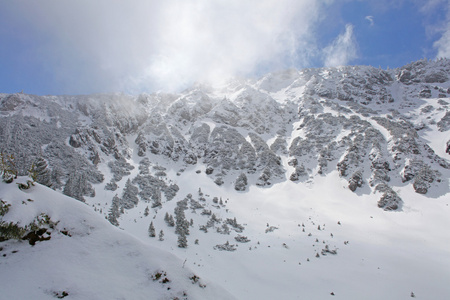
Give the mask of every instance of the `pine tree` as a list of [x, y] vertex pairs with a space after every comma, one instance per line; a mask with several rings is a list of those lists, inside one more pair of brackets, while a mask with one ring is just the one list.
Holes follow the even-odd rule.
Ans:
[[36, 174], [36, 182], [46, 186], [51, 187], [52, 183], [51, 182], [51, 175], [48, 169], [48, 167], [47, 163], [44, 158], [40, 157], [34, 162], [34, 170]]
[[184, 232], [181, 232], [178, 236], [178, 247], [181, 248], [187, 248], [187, 243], [186, 234], [185, 236]]
[[85, 173], [71, 173], [65, 185], [63, 190], [63, 194], [68, 195], [66, 196], [72, 197], [85, 203], [84, 195], [87, 195], [93, 197], [95, 196], [95, 191], [91, 185], [88, 181]]
[[159, 241], [163, 241], [164, 239], [164, 233], [162, 229], [159, 234]]
[[175, 221], [172, 215], [169, 216], [169, 220], [168, 224], [170, 227], [174, 227], [175, 225]]
[[120, 215], [119, 210], [119, 205], [120, 199], [116, 194], [112, 200], [112, 203], [107, 218], [110, 223], [115, 226], [119, 226], [117, 219]]
[[149, 207], [147, 206], [144, 211], [144, 216], [148, 216], [149, 214]]
[[54, 167], [51, 173], [52, 188], [54, 189], [58, 189], [62, 187], [62, 185], [61, 178], [64, 174], [61, 168], [59, 167]]
[[180, 207], [176, 207], [178, 208], [175, 208], [176, 226], [175, 233], [179, 234], [183, 233], [185, 235], [189, 235], [189, 221], [187, 221], [184, 213], [184, 209]]
[[166, 213], [164, 219], [166, 223], [169, 227], [171, 227], [175, 226], [175, 222], [173, 216], [171, 215], [167, 212]]
[[128, 179], [125, 185], [125, 187], [122, 196], [122, 206], [126, 209], [130, 209], [134, 207], [134, 206], [138, 204], [139, 200], [137, 196], [139, 189], [135, 186], [132, 184], [130, 179]]
[[161, 199], [161, 190], [158, 189], [152, 196], [152, 202], [153, 200], [152, 207], [153, 208], [160, 207], [162, 206]]
[[148, 232], [150, 237], [155, 237], [156, 235], [155, 229], [152, 221], [149, 226]]

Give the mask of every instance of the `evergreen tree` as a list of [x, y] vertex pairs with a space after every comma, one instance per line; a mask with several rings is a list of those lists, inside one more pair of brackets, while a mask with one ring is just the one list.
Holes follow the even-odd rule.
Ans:
[[187, 248], [187, 239], [185, 234], [183, 233], [185, 232], [181, 232], [178, 236], [178, 247], [181, 248]]
[[58, 189], [62, 187], [62, 185], [61, 178], [64, 174], [61, 168], [59, 167], [54, 167], [51, 173], [52, 188], [54, 189]]
[[76, 183], [76, 177], [77, 175], [73, 173], [71, 173], [68, 178], [65, 185], [63, 190], [63, 194], [74, 198], [83, 202], [85, 201], [83, 196], [81, 195], [80, 190], [77, 186]]
[[120, 216], [119, 209], [120, 198], [116, 194], [112, 200], [112, 203], [107, 218], [110, 223], [115, 226], [119, 226], [117, 219]]
[[71, 173], [65, 185], [63, 190], [63, 194], [68, 195], [66, 196], [72, 197], [85, 203], [84, 195], [87, 195], [93, 197], [95, 196], [95, 191], [92, 186], [88, 181], [84, 173]]
[[156, 235], [155, 228], [153, 224], [153, 222], [151, 222], [149, 226], [148, 232], [150, 237], [155, 237]]
[[152, 207], [153, 208], [160, 207], [162, 206], [161, 199], [161, 190], [158, 189], [152, 196], [152, 202], [153, 200]]
[[147, 206], [144, 211], [144, 216], [148, 216], [149, 214], [149, 207]]
[[164, 233], [162, 229], [159, 234], [159, 241], [163, 241], [164, 239]]
[[175, 213], [176, 223], [175, 221], [176, 226], [175, 233], [179, 234], [183, 233], [185, 235], [189, 235], [189, 221], [187, 221], [184, 213], [184, 209], [180, 207], [176, 207], [175, 209]]
[[128, 209], [130, 209], [137, 205], [139, 201], [137, 195], [139, 191], [138, 187], [137, 187], [132, 184], [130, 179], [128, 179], [125, 185], [124, 190], [122, 196], [122, 203], [123, 208]]
[[169, 220], [168, 224], [170, 227], [174, 227], [175, 225], [175, 221], [172, 215], [169, 216]]
[[36, 182], [46, 186], [51, 187], [52, 183], [51, 182], [51, 175], [49, 171], [47, 163], [45, 159], [41, 157], [39, 157], [34, 163], [34, 171], [36, 175]]
[[175, 222], [173, 216], [167, 212], [166, 213], [164, 219], [166, 223], [169, 227], [171, 227], [175, 226]]

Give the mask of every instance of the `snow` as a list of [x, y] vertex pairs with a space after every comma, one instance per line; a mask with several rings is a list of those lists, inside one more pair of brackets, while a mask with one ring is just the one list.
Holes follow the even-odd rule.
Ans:
[[[407, 299], [412, 291], [419, 297], [434, 299], [450, 294], [450, 288], [443, 282], [450, 274], [450, 251], [446, 245], [450, 235], [446, 229], [450, 224], [448, 218], [450, 198], [446, 195], [431, 200], [414, 192], [410, 187], [400, 188], [399, 192], [405, 201], [403, 212], [385, 212], [376, 207], [377, 195], [359, 196], [344, 188], [346, 184], [335, 171], [326, 177], [315, 177], [312, 185], [287, 181], [273, 186], [269, 189], [252, 187], [246, 192], [237, 192], [230, 188], [218, 187], [202, 173], [196, 175], [193, 170], [184, 172], [177, 181], [180, 187], [179, 198], [188, 193], [195, 195], [200, 186], [209, 203], [214, 195], [227, 200], [226, 209], [213, 211], [221, 218], [234, 217], [247, 229], [242, 233], [252, 241], [238, 244], [233, 238], [237, 234], [223, 235], [212, 232], [204, 233], [198, 230], [198, 225], [202, 223], [200, 215], [186, 211], [186, 219], [194, 218], [194, 228], [190, 227], [189, 245], [187, 249], [176, 248], [176, 235], [164, 224], [162, 219], [166, 211], [173, 212], [175, 201], [165, 203], [154, 219], [142, 216], [145, 203], [123, 215], [120, 222], [123, 229], [149, 244], [170, 252], [179, 257], [202, 278], [206, 278], [220, 285], [239, 299], [305, 299], [328, 299], [332, 291], [337, 299]], [[150, 221], [154, 221], [157, 232], [163, 228], [166, 240], [161, 242], [148, 237], [146, 230]], [[227, 242], [238, 245], [237, 250], [233, 252], [216, 251], [213, 246]], [[320, 255], [326, 244], [332, 249], [337, 249], [337, 254]], [[267, 224], [279, 228], [266, 234]], [[304, 223], [306, 231], [302, 233], [301, 223]], [[193, 243], [194, 239], [199, 239], [199, 246]], [[319, 252], [320, 258], [314, 256]]]
[[[151, 162], [150, 171], [154, 175], [153, 165], [165, 167], [167, 176], [162, 178], [166, 183], [176, 183], [180, 189], [172, 201], [162, 197], [162, 207], [151, 208], [151, 203], [140, 200], [136, 207], [125, 211], [118, 219], [118, 229], [105, 220], [114, 195], [121, 196], [126, 181], [137, 177], [140, 158], [137, 154], [136, 131], [124, 136], [127, 142], [120, 149], [135, 168], [118, 182], [119, 187], [115, 192], [103, 189], [113, 176], [106, 164], [113, 158], [102, 153], [98, 167], [105, 177], [103, 182], [95, 185], [96, 197], [87, 197], [84, 204], [38, 184], [28, 190], [19, 190], [16, 183], [29, 180], [22, 176], [12, 184], [0, 183], [0, 198], [13, 206], [0, 221], [17, 222], [22, 226], [30, 223], [43, 212], [57, 223], [50, 240], [37, 242], [33, 247], [26, 241], [8, 240], [0, 243], [0, 299], [53, 299], [66, 290], [69, 299], [184, 299], [184, 291], [189, 299], [331, 299], [410, 299], [412, 291], [419, 299], [450, 299], [450, 250], [448, 246], [450, 221], [449, 170], [440, 167], [442, 184], [434, 183], [427, 195], [417, 194], [410, 183], [401, 183], [400, 170], [392, 170], [390, 185], [404, 201], [400, 211], [386, 212], [376, 206], [381, 194], [366, 182], [354, 192], [349, 191], [347, 180], [339, 176], [336, 166], [339, 156], [329, 162], [329, 169], [323, 175], [313, 171], [306, 182], [293, 182], [288, 179], [293, 167], [286, 164], [293, 157], [280, 153], [287, 179], [262, 188], [250, 184], [245, 191], [234, 191], [234, 180], [243, 170], [225, 170], [224, 185], [218, 187], [213, 180], [220, 167], [211, 175], [205, 174], [206, 164], [185, 165], [182, 160], [173, 161], [162, 155], [145, 154]], [[199, 87], [180, 95], [150, 95], [145, 109], [162, 115], [177, 105], [191, 112], [201, 97], [210, 97], [212, 109], [203, 116], [180, 125], [178, 119], [168, 119], [166, 125], [178, 127], [188, 141], [190, 128], [206, 123], [212, 131], [217, 125], [233, 128], [251, 143], [249, 135], [255, 128], [238, 126], [241, 115], [237, 114], [237, 124], [214, 121], [214, 112], [226, 114], [226, 104], [240, 111], [272, 112], [272, 108], [283, 107], [293, 108], [289, 114], [270, 116], [274, 124], [265, 124], [268, 119], [257, 120], [269, 128], [259, 135], [270, 145], [279, 134], [286, 139], [288, 147], [295, 137], [308, 138], [308, 127], [297, 130], [305, 118], [298, 115], [298, 107], [308, 97], [301, 113], [317, 116], [323, 113], [350, 116], [355, 115], [371, 124], [388, 141], [393, 140], [390, 132], [374, 120], [373, 116], [394, 119], [398, 117], [413, 125], [421, 139], [441, 157], [448, 161], [445, 144], [450, 138], [448, 130], [440, 132], [437, 123], [449, 109], [438, 100], [450, 102], [448, 97], [440, 97], [436, 89], [432, 89], [433, 98], [423, 99], [416, 96], [424, 86], [395, 82], [385, 87], [395, 102], [361, 104], [324, 98], [312, 92], [319, 82], [325, 90], [335, 91], [340, 80], [347, 79], [350, 68], [354, 78], [363, 78], [367, 72], [377, 72], [367, 67], [342, 68], [336, 69], [290, 71], [270, 74], [257, 81], [235, 81], [217, 90]], [[245, 228], [243, 232], [218, 233], [213, 226], [206, 233], [198, 229], [210, 219], [191, 207], [185, 211], [187, 220], [193, 219], [186, 249], [177, 247], [177, 236], [173, 227], [168, 227], [164, 220], [165, 213], [173, 214], [178, 202], [189, 195], [222, 220], [235, 219]], [[366, 156], [360, 166], [366, 180], [371, 176], [371, 162]], [[154, 224], [157, 235], [163, 229], [164, 241], [147, 236], [150, 222]], [[333, 140], [338, 141], [351, 134], [353, 129], [349, 127], [338, 131]], [[227, 243], [235, 245], [236, 251], [219, 251], [214, 247]], [[92, 124], [92, 116], [78, 114], [80, 125]], [[158, 272], [166, 272], [169, 284], [151, 278]], [[28, 107], [26, 111], [44, 121], [46, 114]], [[314, 113], [309, 105], [314, 101], [321, 104], [318, 113]], [[246, 236], [250, 241], [242, 244], [234, 239], [237, 235]], [[113, 100], [119, 102], [131, 99], [116, 94]], [[246, 174], [253, 183], [260, 173]], [[200, 284], [191, 282], [193, 274], [200, 277]], [[223, 205], [213, 203], [213, 197], [222, 198]], [[387, 160], [394, 169], [394, 159], [387, 153]], [[109, 96], [104, 95], [98, 104], [107, 103]], [[56, 124], [58, 128], [66, 126], [61, 118]], [[67, 105], [65, 101], [47, 97], [52, 101]], [[316, 158], [310, 160], [311, 166], [316, 167]], [[335, 104], [348, 110], [333, 109]], [[124, 113], [124, 120], [135, 112]], [[145, 216], [144, 211], [148, 206], [150, 215]], [[204, 201], [200, 199], [199, 188], [203, 194]], [[371, 113], [364, 114], [364, 109], [371, 109]], [[81, 146], [77, 151], [87, 153]], [[449, 88], [448, 81], [441, 86]]]
[[[38, 184], [25, 191], [20, 191], [15, 183], [10, 184], [0, 183], [0, 198], [12, 205], [2, 221], [20, 222], [22, 226], [29, 223], [37, 214], [46, 213], [54, 222], [59, 221], [49, 241], [37, 242], [35, 246], [31, 246], [25, 241], [16, 241], [10, 240], [1, 243], [0, 274], [1, 299], [54, 299], [56, 294], [64, 291], [69, 294], [68, 299], [156, 299], [183, 298], [183, 291], [192, 299], [233, 299], [231, 295], [208, 280], [199, 280], [207, 286], [203, 288], [197, 284], [193, 284], [190, 279], [194, 274], [189, 268], [183, 266], [183, 261], [178, 259], [168, 252], [144, 244], [120, 229], [114, 227], [84, 204]], [[170, 283], [162, 283], [151, 278], [158, 272], [166, 272]], [[71, 236], [61, 234], [61, 230], [67, 230]], [[16, 182], [23, 182], [25, 178], [19, 178]]]

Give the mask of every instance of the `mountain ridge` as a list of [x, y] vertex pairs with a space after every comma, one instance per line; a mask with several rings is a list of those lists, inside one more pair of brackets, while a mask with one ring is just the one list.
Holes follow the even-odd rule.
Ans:
[[[348, 181], [348, 188], [354, 191], [367, 183], [372, 190], [382, 192], [384, 197], [397, 199], [389, 204], [380, 199], [379, 206], [386, 209], [399, 209], [402, 203], [390, 186], [393, 178], [393, 186], [412, 181], [417, 192], [424, 193], [442, 180], [439, 174], [449, 169], [449, 159], [439, 156], [417, 133], [437, 126], [437, 131], [445, 133], [448, 129], [449, 60], [430, 61], [422, 60], [394, 70], [384, 70], [362, 66], [283, 71], [275, 74], [269, 74], [254, 82], [235, 83], [220, 90], [201, 87], [177, 95], [163, 94], [143, 94], [136, 97], [121, 94], [76, 96], [37, 96], [18, 94], [1, 96], [2, 127], [1, 138], [3, 152], [17, 152], [18, 148], [34, 148], [33, 153], [20, 153], [16, 156], [36, 157], [41, 155], [48, 160], [50, 169], [62, 169], [61, 156], [77, 157], [85, 174], [87, 186], [103, 181], [102, 174], [95, 169], [97, 164], [108, 163], [113, 173], [124, 172], [133, 146], [127, 139], [132, 136], [138, 147], [138, 156], [161, 155], [174, 162], [182, 161], [184, 165], [180, 169], [193, 165], [204, 165], [213, 181], [231, 184], [241, 172], [250, 178], [249, 184], [264, 186], [285, 180], [307, 180], [335, 169]], [[24, 132], [23, 124], [52, 133], [54, 137], [42, 136], [31, 145], [26, 141], [11, 141], [11, 137]], [[54, 187], [61, 187], [70, 178], [66, 169], [60, 179], [54, 179]], [[31, 161], [19, 163], [22, 176]], [[420, 124], [413, 121], [421, 114], [428, 115]], [[81, 194], [92, 194], [91, 188], [87, 187]], [[282, 156], [287, 158], [288, 164], [282, 165]], [[433, 125], [436, 114], [440, 119]], [[439, 147], [446, 148], [445, 142]]]

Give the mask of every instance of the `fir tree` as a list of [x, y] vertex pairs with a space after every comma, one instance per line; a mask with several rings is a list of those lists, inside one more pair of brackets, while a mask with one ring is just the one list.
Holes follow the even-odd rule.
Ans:
[[58, 189], [62, 187], [62, 185], [61, 178], [64, 174], [61, 168], [59, 167], [54, 167], [51, 173], [52, 188], [54, 189]]
[[148, 232], [150, 237], [155, 237], [156, 235], [155, 229], [152, 221], [149, 226]]
[[180, 208], [182, 207], [178, 207], [176, 208], [175, 209], [175, 213], [176, 223], [175, 221], [176, 226], [175, 233], [179, 234], [183, 233], [185, 235], [189, 235], [189, 221], [187, 221], [184, 213], [184, 209]]
[[167, 224], [169, 221], [169, 215], [167, 211], [164, 218], [164, 220]]
[[181, 232], [178, 236], [178, 247], [181, 248], [187, 248], [187, 239], [185, 234], [183, 233], [185, 232]]
[[68, 195], [66, 196], [72, 197], [85, 203], [84, 195], [87, 195], [93, 197], [95, 196], [95, 191], [92, 186], [88, 181], [84, 173], [71, 173], [65, 185], [63, 190], [63, 194]]
[[164, 233], [162, 229], [159, 234], [159, 241], [163, 241], [164, 239]]
[[169, 216], [169, 220], [168, 224], [170, 227], [174, 227], [175, 225], [175, 221], [172, 215]]
[[126, 209], [130, 209], [134, 207], [134, 206], [138, 204], [139, 200], [137, 196], [139, 189], [135, 186], [132, 184], [130, 179], [128, 179], [125, 185], [125, 187], [122, 196], [122, 206]]
[[119, 210], [119, 205], [120, 199], [116, 194], [112, 200], [112, 203], [107, 218], [110, 223], [115, 226], [119, 226], [117, 219], [120, 215]]
[[171, 227], [175, 226], [175, 222], [173, 216], [171, 215], [167, 212], [166, 213], [164, 219], [166, 223], [169, 227]]
[[161, 190], [158, 189], [152, 196], [152, 202], [153, 200], [152, 208], [160, 207], [162, 206], [161, 199]]
[[36, 179], [35, 181], [41, 184], [46, 186], [51, 187], [52, 183], [51, 182], [51, 175], [49, 171], [47, 163], [45, 159], [41, 157], [39, 157], [34, 163], [34, 171], [36, 175]]
[[147, 206], [144, 211], [144, 216], [146, 216], [146, 218], [149, 214], [149, 207]]

